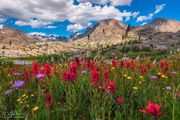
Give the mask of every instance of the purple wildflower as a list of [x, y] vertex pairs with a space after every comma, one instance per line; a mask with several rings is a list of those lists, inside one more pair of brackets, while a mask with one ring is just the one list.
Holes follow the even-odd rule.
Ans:
[[80, 72], [83, 74], [87, 74], [87, 72], [88, 71], [84, 70]]
[[174, 71], [171, 73], [174, 75], [177, 73]]
[[6, 95], [10, 95], [12, 92], [12, 90], [7, 90], [7, 91], [3, 93]]
[[18, 80], [20, 81], [16, 81], [13, 85], [13, 87], [17, 89], [23, 86], [24, 82], [25, 81]]
[[44, 74], [39, 73], [41, 74], [36, 74], [36, 77], [37, 79], [44, 78]]
[[110, 53], [114, 56], [116, 56], [116, 53], [114, 52]]
[[166, 90], [172, 90], [172, 87], [170, 86], [166, 86]]
[[152, 76], [150, 77], [152, 80], [156, 80], [157, 78], [157, 76]]

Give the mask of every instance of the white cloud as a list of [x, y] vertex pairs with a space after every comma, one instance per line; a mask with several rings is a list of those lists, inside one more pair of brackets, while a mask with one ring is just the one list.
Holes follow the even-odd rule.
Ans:
[[[81, 29], [79, 28], [83, 29], [89, 26], [87, 25], [93, 21], [97, 21], [112, 18], [119, 20], [123, 20], [125, 19], [126, 21], [132, 18], [135, 18], [140, 13], [138, 12], [121, 11], [117, 8], [113, 6], [122, 5], [130, 5], [132, 1], [133, 0], [78, 0], [81, 2], [77, 5], [74, 4], [74, 0], [0, 0], [0, 13], [3, 17], [8, 18], [15, 18], [18, 20], [14, 23], [19, 26], [30, 26], [34, 28], [42, 27], [43, 28], [54, 28], [56, 27], [51, 25], [55, 22], [61, 22], [67, 20], [69, 21], [73, 24], [69, 26], [67, 30], [72, 30], [72, 28]], [[93, 5], [89, 2], [94, 2], [103, 4], [103, 6], [99, 5]], [[109, 2], [113, 5], [108, 6], [104, 5]]]
[[142, 26], [147, 24], [147, 22], [144, 22], [140, 25]]
[[[108, 6], [106, 5], [102, 7], [100, 6], [94, 6], [90, 3], [86, 2], [88, 3], [80, 3], [79, 5], [75, 6], [74, 7], [74, 12], [70, 15], [68, 20], [72, 23], [74, 23], [73, 28], [78, 28], [78, 29], [82, 28], [82, 29], [88, 26], [88, 23], [91, 23], [91, 21], [98, 21], [106, 19], [113, 18], [117, 20], [121, 20], [122, 21], [124, 17], [127, 21], [128, 20], [132, 17], [135, 18], [140, 13], [138, 12], [129, 12], [125, 11], [125, 10], [121, 12], [116, 8], [112, 6]], [[72, 28], [72, 24], [71, 26], [66, 30], [70, 30], [70, 28]]]
[[76, 0], [81, 3], [82, 1], [82, 3], [87, 2], [95, 3], [96, 4], [100, 4], [105, 5], [103, 4], [111, 3], [111, 5], [116, 6], [130, 6], [132, 2], [132, 0]]
[[152, 18], [154, 14], [152, 13], [151, 13], [147, 16], [140, 16], [138, 17], [136, 22], [140, 22], [152, 19]]
[[130, 6], [132, 2], [132, 0], [111, 0], [111, 4], [114, 6]]
[[76, 0], [79, 2], [84, 3], [85, 2], [89, 2], [97, 4], [106, 4], [110, 1], [108, 0]]
[[4, 25], [2, 24], [0, 24], [0, 29], [3, 29]]
[[156, 9], [154, 13], [155, 14], [159, 13], [161, 11], [165, 8], [166, 5], [164, 4], [160, 4], [162, 5], [156, 5]]
[[32, 32], [27, 35], [38, 36], [47, 36], [47, 34], [42, 32]]
[[68, 31], [76, 32], [76, 31], [86, 28], [86, 27], [81, 26], [83, 25], [78, 24], [74, 24], [72, 25], [68, 25], [67, 28]]
[[148, 14], [148, 16], [139, 16], [136, 21], [136, 22], [140, 22], [145, 21], [152, 19], [152, 17], [156, 14], [157, 14], [164, 9], [165, 5], [166, 4], [162, 4], [160, 5], [156, 5], [156, 10], [152, 13]]
[[33, 28], [37, 28], [49, 25], [49, 24], [53, 24], [50, 22], [43, 21], [35, 20], [32, 19], [32, 20], [26, 22], [22, 21], [16, 21], [15, 24], [19, 26], [31, 26]]
[[57, 28], [56, 26], [52, 26], [50, 25], [44, 28], [52, 29]]

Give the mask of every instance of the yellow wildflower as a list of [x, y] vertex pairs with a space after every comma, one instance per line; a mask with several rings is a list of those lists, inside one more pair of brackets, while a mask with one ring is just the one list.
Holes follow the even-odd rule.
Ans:
[[141, 79], [145, 78], [143, 76], [139, 76], [140, 80]]
[[129, 76], [128, 75], [127, 79], [130, 80], [133, 78]]
[[112, 67], [111, 70], [112, 71], [116, 68], [114, 67]]
[[21, 96], [23, 97], [27, 96], [26, 95], [26, 93]]
[[124, 77], [127, 77], [127, 74], [124, 74]]
[[169, 78], [165, 75], [160, 76], [165, 79], [167, 79]]
[[137, 90], [139, 88], [137, 87], [133, 87], [134, 90]]
[[33, 109], [34, 112], [37, 112], [39, 108], [38, 106], [35, 106]]

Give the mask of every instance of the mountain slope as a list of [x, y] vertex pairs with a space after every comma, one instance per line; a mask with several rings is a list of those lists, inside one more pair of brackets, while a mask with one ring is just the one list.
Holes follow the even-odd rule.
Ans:
[[7, 27], [8, 26], [4, 26], [1, 30], [0, 28], [0, 43], [3, 44], [7, 44], [20, 45], [24, 45], [29, 44], [35, 42], [22, 31]]
[[149, 35], [159, 32], [170, 32], [175, 33], [179, 31], [180, 29], [180, 22], [173, 20], [162, 18], [157, 18], [150, 23], [142, 26], [136, 27], [133, 29], [136, 31], [140, 34], [145, 35], [143, 34], [148, 35]]
[[[103, 20], [98, 23], [98, 24], [91, 28], [88, 28], [85, 32], [84, 34], [76, 35], [76, 39], [73, 39], [76, 41], [71, 41], [71, 43], [75, 45], [79, 45], [95, 47], [98, 45], [96, 44], [105, 45], [111, 45], [121, 43], [126, 41], [122, 39], [122, 36], [125, 34], [127, 27], [126, 25], [119, 21], [114, 19], [106, 19], [108, 20]], [[128, 35], [128, 39], [125, 40], [133, 40], [137, 39], [138, 36], [137, 36], [136, 32], [132, 32], [130, 31]]]

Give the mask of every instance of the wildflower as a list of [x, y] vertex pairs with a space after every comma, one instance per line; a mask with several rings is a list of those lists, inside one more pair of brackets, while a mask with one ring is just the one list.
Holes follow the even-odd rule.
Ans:
[[156, 80], [157, 78], [157, 76], [151, 76], [149, 77], [153, 80]]
[[111, 53], [112, 56], [116, 56], [116, 53], [114, 52]]
[[123, 103], [123, 98], [117, 98], [116, 101], [118, 105], [119, 103], [119, 105]]
[[39, 70], [39, 64], [36, 62], [35, 61], [32, 65], [32, 72], [34, 75], [38, 74]]
[[3, 93], [6, 95], [10, 95], [12, 92], [12, 90], [7, 90], [7, 91]]
[[45, 77], [45, 75], [41, 73], [37, 74], [36, 75], [36, 79], [40, 79]]
[[147, 69], [141, 65], [140, 66], [140, 70], [141, 74], [142, 74], [146, 73]]
[[139, 88], [137, 87], [133, 87], [134, 90], [137, 90]]
[[116, 60], [113, 59], [112, 61], [112, 65], [115, 69], [117, 65], [117, 64]]
[[91, 80], [93, 85], [95, 85], [99, 84], [100, 81], [99, 72], [95, 70], [92, 70], [91, 75]]
[[22, 97], [26, 97], [26, 93], [22, 95]]
[[114, 67], [112, 67], [111, 70], [112, 71], [116, 68]]
[[145, 78], [143, 76], [139, 76], [140, 80], [141, 79]]
[[111, 95], [112, 94], [115, 92], [116, 87], [115, 82], [111, 81], [111, 83], [110, 81], [108, 87], [108, 91]]
[[148, 102], [148, 105], [147, 105], [145, 110], [140, 110], [140, 112], [141, 112], [152, 115], [152, 116], [156, 117], [162, 114], [160, 110], [160, 106], [158, 104], [154, 103], [152, 103]]
[[45, 64], [44, 68], [45, 66], [45, 73], [49, 78], [51, 71], [51, 66], [49, 64]]
[[133, 78], [129, 76], [128, 75], [127, 79], [130, 80]]
[[127, 74], [124, 74], [124, 77], [127, 77]]
[[169, 78], [165, 75], [160, 76], [165, 79], [167, 79]]
[[104, 87], [100, 87], [100, 91], [103, 92], [105, 92], [105, 88]]
[[34, 112], [37, 112], [39, 108], [38, 106], [35, 106], [33, 109]]
[[88, 71], [84, 70], [80, 72], [83, 74], [87, 74], [87, 72]]
[[13, 87], [17, 89], [23, 86], [24, 85], [24, 81], [19, 81], [21, 80], [17, 81], [13, 84]]
[[46, 104], [50, 106], [51, 108], [53, 105], [53, 101], [51, 93], [47, 90], [44, 91], [44, 92], [46, 96]]
[[75, 81], [76, 79], [76, 74], [70, 71], [66, 71], [68, 72], [64, 72], [62, 76], [62, 77], [65, 82], [68, 81]]
[[105, 71], [104, 72], [104, 80], [108, 80], [109, 76], [109, 71], [107, 70]]
[[166, 90], [172, 90], [172, 87], [170, 86], [166, 86], [166, 88], [165, 86]]
[[177, 73], [174, 71], [171, 73], [174, 75]]

